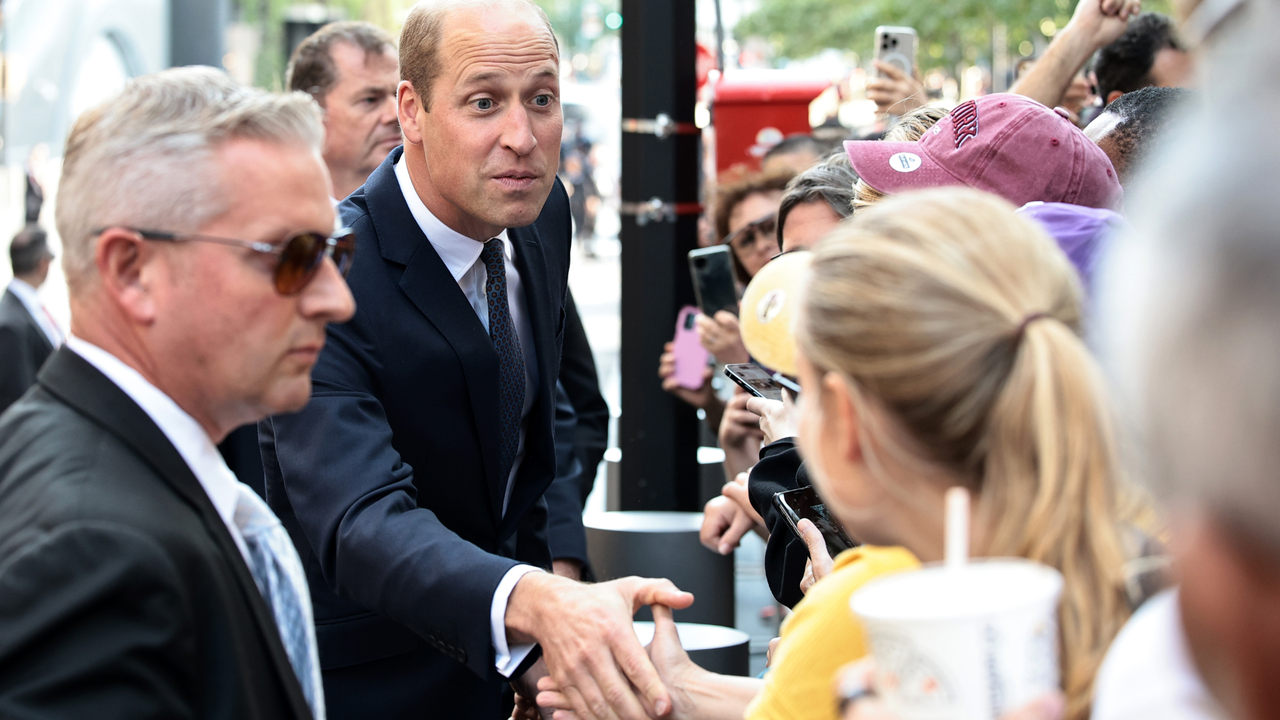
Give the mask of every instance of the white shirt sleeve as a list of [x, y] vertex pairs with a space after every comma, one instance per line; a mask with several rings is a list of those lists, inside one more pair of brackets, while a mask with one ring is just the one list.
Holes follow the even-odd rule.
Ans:
[[506, 635], [505, 614], [509, 598], [519, 580], [528, 572], [543, 572], [538, 568], [528, 565], [516, 565], [510, 569], [500, 582], [494, 593], [491, 608], [491, 639], [495, 652], [495, 667], [502, 676], [509, 678], [533, 649], [534, 643], [518, 645], [509, 647]]

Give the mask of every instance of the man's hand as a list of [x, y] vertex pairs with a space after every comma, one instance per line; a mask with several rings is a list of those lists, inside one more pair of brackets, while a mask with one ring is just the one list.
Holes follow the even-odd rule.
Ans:
[[834, 563], [828, 552], [825, 540], [821, 533], [809, 519], [802, 519], [797, 526], [810, 554], [810, 558], [806, 563], [806, 568], [800, 584], [801, 593], [807, 594], [808, 590], [817, 582], [827, 576], [832, 571]]
[[[694, 720], [699, 717], [695, 702], [687, 692], [692, 676], [707, 673], [690, 660], [686, 651], [682, 648], [671, 609], [660, 605], [654, 605], [652, 609], [654, 620], [654, 638], [646, 650], [663, 683], [670, 691], [673, 702], [670, 720]], [[564, 688], [555, 682], [555, 678], [545, 678], [538, 683], [539, 693], [537, 698], [539, 705], [559, 709], [570, 707], [571, 702]], [[556, 712], [557, 719], [567, 717], [566, 713]]]
[[696, 328], [701, 344], [709, 352], [720, 362], [725, 364], [750, 362], [750, 356], [742, 342], [738, 318], [728, 311], [720, 310], [712, 318], [699, 314], [696, 319]]
[[745, 404], [745, 409], [759, 416], [759, 426], [762, 433], [763, 444], [767, 445], [783, 438], [798, 436], [799, 414], [788, 392], [783, 393], [784, 400], [780, 402], [764, 398], [750, 397]]
[[508, 602], [506, 614], [509, 641], [517, 643], [539, 642], [551, 678], [579, 719], [586, 720], [642, 720], [649, 717], [664, 717], [671, 711], [671, 698], [632, 629], [632, 616], [643, 605], [659, 604], [679, 609], [692, 605], [693, 595], [680, 591], [668, 580], [631, 577], [593, 585], [580, 584], [546, 573], [527, 573], [517, 583]]
[[876, 103], [878, 114], [901, 115], [925, 105], [928, 101], [924, 86], [918, 77], [909, 76], [896, 66], [873, 59], [873, 68], [879, 72], [879, 76], [869, 79], [866, 84], [866, 97]]
[[[874, 659], [867, 658], [846, 666], [836, 673], [836, 696], [841, 709], [841, 720], [898, 720], [898, 716], [891, 712], [876, 694], [875, 671], [876, 667]], [[998, 720], [1062, 720], [1065, 715], [1065, 701], [1061, 693], [1053, 692], [1044, 695], [1015, 710], [1002, 715]]]

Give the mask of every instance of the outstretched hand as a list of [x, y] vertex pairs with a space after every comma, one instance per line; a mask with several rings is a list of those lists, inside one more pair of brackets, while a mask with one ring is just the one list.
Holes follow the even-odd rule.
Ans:
[[636, 638], [632, 626], [632, 616], [641, 606], [658, 604], [679, 609], [692, 605], [693, 596], [676, 588], [670, 581], [631, 577], [588, 586], [544, 573], [530, 573], [519, 580], [508, 604], [507, 623], [511, 640], [518, 642], [536, 641], [541, 644], [549, 675], [538, 684], [552, 682], [563, 698], [555, 707], [571, 708], [575, 716], [584, 720], [640, 720], [665, 717], [671, 712], [671, 699], [656, 670]]
[[873, 66], [879, 75], [868, 80], [866, 86], [866, 97], [876, 103], [878, 114], [902, 115], [927, 104], [928, 100], [924, 86], [919, 77], [909, 75], [895, 65], [874, 59]]
[[[651, 608], [654, 619], [654, 638], [646, 650], [663, 684], [668, 688], [672, 702], [671, 720], [691, 720], [694, 716], [694, 703], [686, 691], [691, 675], [704, 671], [691, 661], [687, 653], [682, 647], [671, 609], [662, 605], [655, 605]], [[555, 709], [555, 720], [571, 720], [582, 717], [575, 712], [567, 712], [573, 705], [564, 688], [550, 676], [539, 681], [537, 701], [540, 706]]]
[[1141, 13], [1141, 0], [1080, 0], [1068, 25], [1075, 31], [1084, 33], [1094, 50], [1099, 49], [1117, 40], [1127, 29], [1129, 19]]

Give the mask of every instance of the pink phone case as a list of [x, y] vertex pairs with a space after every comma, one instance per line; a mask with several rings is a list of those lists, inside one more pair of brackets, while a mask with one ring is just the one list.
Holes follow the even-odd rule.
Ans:
[[704, 381], [704, 376], [710, 355], [700, 342], [693, 322], [700, 310], [694, 306], [685, 306], [678, 312], [673, 348], [675, 359], [675, 377], [680, 386], [692, 390], [702, 388]]

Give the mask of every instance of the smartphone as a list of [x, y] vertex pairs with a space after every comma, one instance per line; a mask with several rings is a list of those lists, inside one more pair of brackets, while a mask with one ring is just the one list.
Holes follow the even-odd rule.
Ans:
[[781, 402], [783, 398], [783, 386], [776, 382], [769, 372], [757, 364], [753, 363], [726, 364], [723, 373], [752, 395]]
[[917, 47], [918, 43], [916, 30], [910, 27], [888, 26], [878, 26], [875, 32], [876, 44], [875, 59], [886, 64], [894, 65], [909, 77], [914, 77], [916, 70]]
[[798, 397], [801, 391], [800, 385], [786, 376], [779, 373], [774, 373], [771, 378], [784, 388], [791, 392], [793, 399]]
[[702, 345], [697, 334], [695, 325], [699, 310], [693, 306], [684, 306], [679, 310], [673, 342], [673, 351], [675, 358], [675, 371], [674, 376], [681, 387], [692, 390], [700, 389], [704, 383], [704, 372], [709, 360], [709, 353]]
[[834, 558], [840, 553], [857, 545], [848, 535], [837, 519], [832, 516], [812, 485], [793, 490], [776, 493], [773, 498], [775, 506], [799, 538], [798, 522], [802, 519], [809, 519], [823, 535], [830, 556]]
[[725, 244], [712, 247], [695, 249], [689, 252], [688, 257], [697, 303], [703, 314], [711, 317], [722, 309], [738, 315], [738, 298], [734, 279], [733, 264], [730, 247]]

